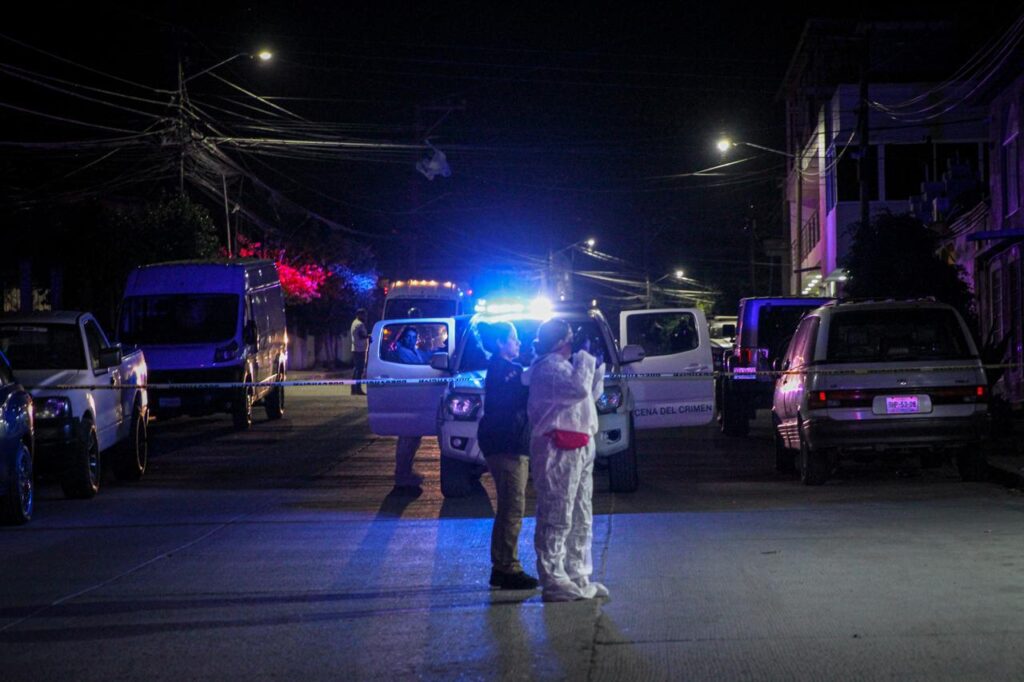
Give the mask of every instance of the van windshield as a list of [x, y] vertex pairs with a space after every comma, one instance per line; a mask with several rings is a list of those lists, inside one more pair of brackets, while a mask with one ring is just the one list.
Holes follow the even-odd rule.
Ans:
[[119, 329], [119, 341], [132, 345], [165, 345], [213, 343], [233, 338], [238, 327], [239, 309], [239, 296], [232, 294], [178, 294], [128, 297], [124, 300]]
[[435, 318], [452, 317], [456, 312], [456, 301], [432, 298], [423, 298], [410, 297], [406, 298], [391, 298], [386, 300], [383, 319]]
[[954, 312], [947, 309], [933, 308], [929, 309], [897, 309], [836, 312], [829, 324], [827, 362], [890, 362], [972, 358], [967, 340]]

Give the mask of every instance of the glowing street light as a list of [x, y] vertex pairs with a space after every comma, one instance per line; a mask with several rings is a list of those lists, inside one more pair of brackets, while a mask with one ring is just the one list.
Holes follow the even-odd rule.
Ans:
[[726, 138], [722, 138], [716, 144], [717, 148], [720, 152], [725, 153], [735, 145], [730, 139]]
[[587, 248], [592, 249], [596, 246], [596, 240], [593, 238], [589, 238], [584, 242]]
[[685, 274], [683, 270], [679, 269], [675, 271], [675, 277], [678, 279], [683, 279]]
[[741, 145], [764, 151], [789, 157], [796, 157], [788, 152], [745, 141], [735, 141], [727, 137], [723, 137], [717, 141], [716, 146], [719, 151], [724, 154], [733, 148]]
[[273, 52], [267, 49], [264, 49], [255, 54], [247, 52], [240, 52], [181, 80], [181, 84], [183, 84], [220, 67], [241, 57], [248, 57], [251, 59], [258, 59], [264, 63], [268, 62], [274, 58]]

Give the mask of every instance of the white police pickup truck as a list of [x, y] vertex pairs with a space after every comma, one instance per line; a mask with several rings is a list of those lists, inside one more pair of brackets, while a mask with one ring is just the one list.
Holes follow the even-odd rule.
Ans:
[[[413, 380], [409, 383], [372, 385], [367, 392], [370, 429], [378, 435], [438, 436], [441, 454], [441, 486], [444, 497], [460, 497], [469, 493], [473, 482], [487, 467], [476, 441], [477, 427], [486, 407], [483, 392], [488, 358], [480, 343], [477, 327], [482, 322], [502, 320], [513, 323], [523, 344], [520, 362], [529, 365], [531, 344], [540, 321], [549, 317], [563, 318], [601, 354], [612, 377], [605, 382], [605, 392], [598, 401], [599, 427], [595, 445], [598, 460], [606, 463], [612, 492], [633, 492], [639, 484], [635, 431], [708, 424], [714, 415], [714, 384], [710, 376], [712, 361], [708, 324], [700, 309], [657, 309], [622, 312], [620, 323], [621, 350], [613, 337], [610, 326], [599, 310], [565, 304], [541, 314], [524, 309], [449, 318], [383, 320], [374, 326], [366, 372], [369, 379]], [[630, 374], [659, 374], [694, 373], [708, 376], [683, 380], [647, 378], [629, 379]], [[398, 345], [409, 327], [417, 331], [417, 347], [400, 354]]]
[[[36, 471], [58, 477], [67, 498], [92, 498], [100, 487], [103, 461], [110, 452], [114, 474], [121, 480], [139, 480], [145, 472], [148, 455], [148, 400], [146, 388], [147, 369], [142, 350], [123, 354], [120, 345], [111, 343], [93, 315], [81, 312], [56, 311], [5, 315], [0, 318], [0, 349], [8, 358], [18, 378], [32, 394], [35, 407]], [[115, 384], [125, 388], [105, 388]]]

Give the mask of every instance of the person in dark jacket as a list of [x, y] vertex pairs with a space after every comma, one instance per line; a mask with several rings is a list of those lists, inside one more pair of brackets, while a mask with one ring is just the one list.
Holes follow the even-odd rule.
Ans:
[[523, 367], [515, 361], [519, 355], [520, 343], [515, 326], [507, 322], [498, 322], [481, 327], [483, 345], [491, 354], [487, 370], [484, 399], [485, 414], [478, 427], [478, 441], [495, 483], [497, 506], [491, 541], [492, 570], [489, 585], [501, 589], [536, 589], [538, 580], [525, 572], [518, 558], [518, 541], [525, 509], [527, 480], [529, 475], [527, 410], [528, 390], [521, 381]]

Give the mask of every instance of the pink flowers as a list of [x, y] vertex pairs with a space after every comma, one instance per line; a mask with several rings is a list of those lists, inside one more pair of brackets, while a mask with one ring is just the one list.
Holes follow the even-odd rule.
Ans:
[[259, 242], [251, 241], [239, 234], [238, 243], [238, 258], [267, 258], [275, 261], [287, 303], [296, 304], [308, 303], [321, 296], [321, 289], [331, 275], [330, 271], [314, 263], [298, 264], [290, 262], [285, 249], [272, 249]]

